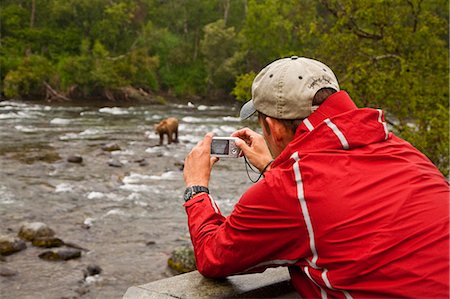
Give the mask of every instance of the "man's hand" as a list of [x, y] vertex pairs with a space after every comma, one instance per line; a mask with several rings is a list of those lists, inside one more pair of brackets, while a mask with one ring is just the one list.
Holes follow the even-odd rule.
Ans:
[[191, 151], [188, 155], [185, 160], [184, 167], [184, 180], [187, 187], [197, 185], [208, 187], [211, 171], [213, 166], [219, 159], [216, 157], [211, 157], [210, 150], [213, 134], [209, 132]]
[[236, 145], [241, 149], [243, 153], [252, 165], [256, 167], [261, 172], [267, 164], [273, 159], [269, 149], [262, 135], [257, 133], [252, 130], [248, 128], [243, 128], [233, 133], [232, 136], [240, 138], [240, 140], [236, 140]]

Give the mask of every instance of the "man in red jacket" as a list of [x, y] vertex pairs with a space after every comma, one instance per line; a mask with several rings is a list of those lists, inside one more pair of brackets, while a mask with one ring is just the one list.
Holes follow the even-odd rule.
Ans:
[[449, 187], [444, 177], [428, 159], [411, 145], [388, 131], [382, 110], [368, 108], [358, 109], [345, 91], [340, 91], [336, 77], [327, 66], [316, 60], [295, 56], [275, 61], [262, 70], [252, 84], [252, 99], [241, 108], [241, 118], [247, 118], [257, 112], [263, 135], [246, 128], [232, 134], [240, 138], [236, 143], [250, 162], [264, 174], [264, 178], [245, 192], [228, 217], [223, 217], [207, 189], [212, 168], [217, 159], [210, 156], [211, 134], [207, 134], [185, 159], [184, 177], [187, 188], [185, 196], [189, 227], [199, 272], [208, 277], [224, 277], [229, 275], [262, 271], [268, 267], [289, 266], [292, 283], [303, 298], [373, 298], [392, 297], [449, 298]]

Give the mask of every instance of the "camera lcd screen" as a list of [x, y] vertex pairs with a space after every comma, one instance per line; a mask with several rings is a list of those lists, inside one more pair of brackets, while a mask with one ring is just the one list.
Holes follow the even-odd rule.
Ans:
[[211, 154], [220, 155], [228, 155], [229, 153], [229, 140], [221, 140], [213, 139], [211, 145]]

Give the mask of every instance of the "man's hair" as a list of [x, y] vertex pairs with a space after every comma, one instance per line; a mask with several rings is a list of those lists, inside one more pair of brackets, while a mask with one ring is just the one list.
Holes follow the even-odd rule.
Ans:
[[[323, 88], [319, 90], [318, 90], [315, 95], [313, 99], [312, 106], [318, 106], [324, 102], [329, 96], [337, 92], [335, 89], [331, 88]], [[292, 120], [280, 119], [276, 119], [280, 122], [287, 128], [293, 132], [295, 134], [297, 128], [301, 123], [304, 119], [296, 119]], [[270, 134], [270, 129], [265, 119], [268, 116], [258, 111], [258, 118], [261, 118], [264, 126], [267, 132]]]

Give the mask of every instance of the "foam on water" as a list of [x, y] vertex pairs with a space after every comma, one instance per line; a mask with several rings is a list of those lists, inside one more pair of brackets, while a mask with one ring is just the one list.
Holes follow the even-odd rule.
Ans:
[[94, 139], [100, 137], [102, 137], [109, 133], [105, 130], [96, 128], [89, 128], [79, 133], [68, 133], [63, 135], [59, 137], [60, 140], [64, 140], [85, 139]]
[[132, 201], [141, 199], [141, 195], [138, 193], [134, 193], [134, 192], [132, 193], [127, 196], [127, 200], [128, 200]]
[[39, 129], [33, 126], [26, 126], [18, 125], [14, 127], [16, 130], [26, 133], [30, 133], [39, 131]]
[[89, 199], [101, 199], [105, 197], [105, 194], [101, 192], [97, 192], [93, 191], [89, 193], [85, 196]]
[[11, 107], [27, 107], [28, 105], [24, 103], [22, 103], [11, 101], [1, 101], [0, 104], [0, 106]]
[[72, 192], [73, 190], [73, 186], [69, 184], [65, 183], [60, 183], [62, 184], [58, 184], [55, 188], [55, 193], [59, 193]]
[[238, 117], [226, 116], [222, 118], [224, 120], [222, 121], [229, 122], [239, 122], [242, 120]]
[[96, 135], [105, 133], [105, 131], [101, 129], [93, 128], [89, 128], [85, 130], [78, 134], [81, 136], [92, 135]]
[[104, 113], [116, 115], [124, 115], [129, 114], [129, 111], [123, 108], [115, 107], [104, 107], [99, 109], [99, 112]]
[[122, 181], [123, 183], [128, 184], [136, 184], [141, 182], [150, 180], [151, 178], [151, 176], [134, 173], [133, 172], [129, 175], [124, 177]]
[[55, 118], [50, 121], [50, 124], [59, 125], [67, 125], [71, 123], [72, 121], [68, 119], [59, 118]]
[[155, 175], [151, 175], [150, 178], [150, 179], [157, 180], [172, 180], [176, 178], [178, 173], [173, 171], [168, 171], [159, 176]]
[[157, 154], [162, 153], [162, 148], [160, 147], [150, 147], [146, 149], [145, 152], [148, 153], [155, 153]]
[[90, 227], [93, 225], [96, 220], [97, 219], [89, 217], [85, 219], [83, 223], [85, 226]]
[[150, 139], [159, 139], [159, 135], [157, 134], [153, 131], [145, 131], [145, 133], [144, 133], [147, 138]]
[[15, 112], [1, 113], [0, 115], [0, 119], [18, 119], [27, 118], [31, 118], [34, 116], [30, 113], [22, 111], [17, 111], [19, 112]]
[[119, 188], [126, 191], [135, 192], [133, 193], [142, 192], [151, 192], [153, 189], [153, 187], [148, 185], [129, 184], [128, 184], [125, 184], [119, 187]]
[[4, 186], [0, 186], [0, 204], [11, 204], [15, 202], [14, 195], [14, 194], [7, 189], [8, 188]]
[[125, 155], [130, 156], [135, 155], [135, 152], [131, 150], [115, 150], [117, 151], [112, 151], [111, 154], [115, 156], [121, 155]]
[[102, 216], [103, 217], [101, 218], [115, 215], [120, 216], [126, 216], [127, 214], [123, 211], [119, 209], [113, 209], [111, 210], [110, 210]]
[[76, 133], [69, 133], [65, 134], [59, 137], [59, 140], [65, 141], [68, 140], [78, 139], [79, 137], [80, 136]]
[[183, 122], [190, 123], [203, 123], [216, 122], [219, 120], [216, 118], [203, 118], [188, 116], [186, 116], [181, 119]]
[[200, 111], [211, 110], [235, 110], [235, 107], [231, 107], [221, 106], [210, 106], [204, 105], [200, 105], [196, 108]]

